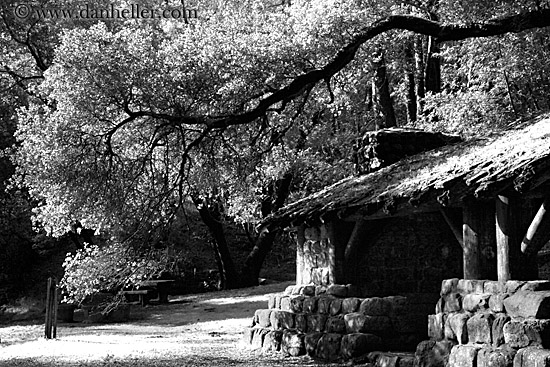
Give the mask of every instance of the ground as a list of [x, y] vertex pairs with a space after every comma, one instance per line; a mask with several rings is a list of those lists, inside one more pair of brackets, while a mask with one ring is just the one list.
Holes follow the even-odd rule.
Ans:
[[172, 297], [168, 305], [132, 306], [130, 321], [125, 323], [107, 324], [59, 323], [57, 340], [47, 340], [43, 338], [44, 330], [43, 320], [12, 322], [0, 325], [0, 366], [59, 366], [63, 367], [72, 366], [187, 366], [331, 366], [317, 363], [306, 357], [297, 358], [285, 357], [281, 354], [264, 355], [246, 348], [241, 342], [244, 328], [250, 324], [255, 310], [267, 307], [268, 294], [283, 291], [290, 282], [265, 285], [238, 290]]

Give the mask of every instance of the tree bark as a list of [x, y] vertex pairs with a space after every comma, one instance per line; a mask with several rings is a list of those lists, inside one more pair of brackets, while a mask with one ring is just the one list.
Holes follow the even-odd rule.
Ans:
[[396, 127], [396, 119], [390, 92], [385, 59], [382, 53], [373, 60], [375, 70], [375, 74], [373, 82], [373, 94], [375, 97], [376, 101], [375, 105], [379, 113], [384, 118], [382, 123], [377, 123], [377, 129], [383, 128]]
[[405, 78], [407, 82], [407, 96], [406, 100], [407, 106], [407, 121], [410, 123], [416, 121], [417, 117], [417, 97], [416, 93], [415, 72], [414, 43], [409, 43], [405, 51], [405, 55], [407, 62], [408, 66], [406, 70]]
[[424, 64], [423, 36], [417, 35], [415, 36], [414, 51], [415, 64], [416, 104], [417, 102], [416, 111], [417, 115], [423, 115], [424, 111], [425, 85]]
[[212, 236], [213, 241], [212, 241], [220, 278], [220, 289], [230, 289], [237, 288], [239, 285], [238, 277], [235, 266], [230, 253], [225, 234], [223, 224], [221, 221], [221, 214], [216, 204], [212, 205], [208, 205], [204, 200], [196, 195], [192, 195], [192, 199], [199, 212], [201, 218], [208, 228]]
[[[267, 228], [263, 227], [261, 230], [254, 247], [247, 257], [241, 272], [241, 286], [251, 286], [258, 285], [258, 280], [261, 269], [267, 255], [271, 250], [276, 236], [279, 230], [278, 228]], [[292, 180], [292, 175], [289, 173], [284, 175], [281, 179], [276, 181], [275, 186], [274, 197], [268, 198], [269, 204], [262, 205], [262, 211], [265, 216], [281, 208], [284, 204], [290, 192], [290, 187]]]

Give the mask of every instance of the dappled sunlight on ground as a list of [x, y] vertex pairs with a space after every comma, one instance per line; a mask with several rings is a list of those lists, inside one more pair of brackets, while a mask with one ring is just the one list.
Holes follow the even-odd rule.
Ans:
[[57, 340], [44, 340], [44, 324], [24, 325], [1, 325], [0, 330], [0, 366], [63, 366], [230, 366], [234, 365], [251, 366], [312, 366], [317, 365], [306, 357], [298, 358], [286, 358], [279, 354], [263, 355], [248, 349], [240, 344], [244, 328], [250, 324], [255, 309], [266, 308], [268, 294], [283, 291], [289, 283], [281, 283], [239, 290], [187, 296], [172, 297], [169, 305], [132, 306], [131, 319], [128, 323], [101, 324], [59, 323]]

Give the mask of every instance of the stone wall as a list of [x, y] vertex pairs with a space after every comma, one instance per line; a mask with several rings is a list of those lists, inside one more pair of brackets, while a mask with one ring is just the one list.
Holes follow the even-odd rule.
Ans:
[[550, 281], [513, 281], [503, 282], [479, 280], [448, 279], [442, 282], [441, 297], [436, 306], [435, 313], [429, 316], [428, 331], [431, 340], [420, 344], [417, 351], [417, 359], [421, 354], [426, 362], [433, 358], [433, 348], [439, 348], [438, 354], [448, 354], [448, 364], [442, 363], [446, 358], [440, 358], [439, 364], [419, 364], [419, 366], [499, 367], [527, 367], [550, 366], [550, 327]]
[[[353, 228], [353, 223], [339, 224], [341, 243], [331, 243], [328, 229], [324, 226], [305, 229], [303, 246], [298, 243], [297, 264], [297, 284], [327, 285], [342, 282], [351, 283], [361, 287], [361, 296], [382, 296], [418, 292], [433, 293], [438, 294], [443, 279], [462, 275], [462, 250], [441, 214], [436, 212], [409, 217], [392, 218], [385, 223], [382, 234], [371, 244], [366, 238], [359, 248], [356, 261], [357, 265], [353, 267], [348, 266], [341, 260], [347, 240]], [[337, 279], [338, 272], [347, 280]], [[358, 271], [352, 272], [352, 268]]]
[[[398, 366], [413, 366], [414, 353], [395, 353], [388, 355], [373, 352], [383, 350], [414, 351], [418, 342], [426, 338], [427, 308], [426, 298], [413, 296], [409, 297], [399, 296], [360, 298], [356, 296], [356, 287], [340, 285], [322, 286], [308, 285], [304, 286], [289, 286], [284, 293], [271, 295], [266, 309], [256, 310], [251, 326], [245, 330], [244, 339], [245, 344], [264, 351], [275, 351], [294, 356], [307, 354], [314, 358], [328, 361], [358, 359], [385, 361], [388, 358], [402, 363]], [[436, 301], [431, 298], [429, 305], [431, 310]]]

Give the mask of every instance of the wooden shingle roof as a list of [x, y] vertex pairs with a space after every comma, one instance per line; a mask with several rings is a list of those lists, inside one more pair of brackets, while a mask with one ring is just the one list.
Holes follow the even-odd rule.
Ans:
[[463, 201], [468, 198], [482, 199], [494, 197], [504, 190], [513, 190], [519, 193], [524, 193], [537, 189], [550, 179], [550, 115], [543, 115], [520, 126], [486, 137], [446, 146], [408, 157], [380, 170], [357, 177], [346, 178], [318, 192], [284, 207], [264, 220], [261, 226], [293, 226], [306, 222], [310, 223], [324, 221], [336, 217], [344, 219], [353, 216], [370, 217], [393, 215], [410, 212], [429, 210], [439, 207], [462, 206]]

